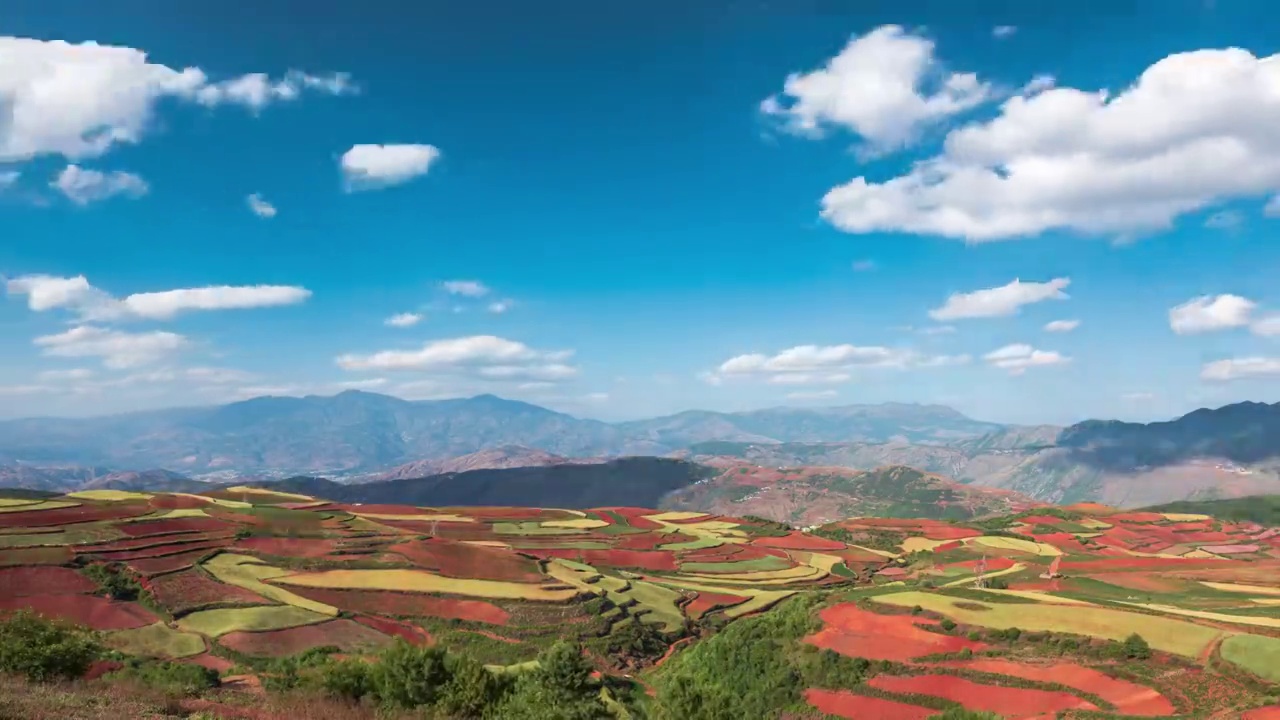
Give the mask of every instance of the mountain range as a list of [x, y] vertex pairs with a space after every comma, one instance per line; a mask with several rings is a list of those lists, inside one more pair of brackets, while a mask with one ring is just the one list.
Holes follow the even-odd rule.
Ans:
[[527, 403], [485, 395], [463, 399], [415, 402], [367, 392], [349, 391], [333, 396], [263, 397], [215, 407], [173, 409], [94, 418], [33, 418], [0, 422], [0, 484], [50, 490], [99, 487], [178, 489], [189, 480], [252, 480], [319, 475], [354, 482], [445, 476], [465, 470], [598, 464], [622, 456], [667, 456], [711, 466], [728, 462], [767, 468], [843, 468], [861, 471], [901, 465], [971, 486], [1010, 491], [1045, 502], [1098, 501], [1125, 507], [1280, 492], [1280, 404], [1244, 403], [1196, 411], [1168, 422], [1142, 423], [1090, 420], [1069, 427], [1001, 425], [972, 419], [946, 406], [893, 403], [809, 409], [779, 408], [733, 413], [690, 411], [660, 418], [614, 423], [578, 418]]

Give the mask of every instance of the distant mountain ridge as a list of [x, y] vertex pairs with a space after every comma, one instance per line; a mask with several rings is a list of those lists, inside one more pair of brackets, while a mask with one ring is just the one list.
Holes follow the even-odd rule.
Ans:
[[367, 392], [349, 391], [328, 397], [263, 397], [209, 408], [185, 408], [85, 419], [35, 418], [0, 422], [0, 455], [31, 465], [94, 465], [133, 470], [163, 468], [194, 476], [218, 471], [335, 474], [368, 473], [414, 462], [453, 458], [504, 446], [521, 446], [566, 458], [669, 454], [698, 441], [713, 439], [767, 442], [810, 441], [886, 441], [894, 439], [922, 443], [938, 443], [979, 437], [1003, 426], [975, 421], [945, 406], [893, 404], [814, 409], [777, 408], [741, 413], [689, 412], [667, 417], [613, 424], [570, 416], [531, 404], [485, 395], [464, 399], [414, 402]]

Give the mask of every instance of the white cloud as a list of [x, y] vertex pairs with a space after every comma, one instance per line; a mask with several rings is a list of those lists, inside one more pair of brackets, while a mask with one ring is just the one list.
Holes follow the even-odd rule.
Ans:
[[15, 37], [0, 37], [0, 103], [5, 121], [0, 124], [0, 161], [24, 161], [41, 155], [60, 155], [73, 160], [100, 156], [119, 144], [136, 144], [158, 124], [153, 119], [157, 103], [164, 98], [175, 98], [205, 105], [238, 104], [257, 111], [271, 102], [293, 100], [304, 91], [342, 95], [355, 90], [346, 75], [313, 76], [293, 70], [274, 82], [260, 73], [212, 83], [204, 71], [193, 66], [180, 70], [148, 62], [146, 53], [138, 49], [87, 42], [77, 44]]
[[958, 355], [941, 355], [924, 358], [916, 363], [918, 367], [929, 368], [948, 367], [968, 364], [972, 361], [972, 357], [967, 354], [960, 354]]
[[1256, 335], [1264, 337], [1272, 337], [1280, 335], [1280, 313], [1273, 313], [1256, 320], [1250, 324], [1250, 332]]
[[250, 195], [246, 199], [247, 205], [253, 213], [259, 217], [269, 219], [275, 217], [277, 213], [276, 207], [262, 198], [260, 195], [255, 193]]
[[9, 295], [27, 295], [29, 309], [36, 311], [45, 311], [59, 308], [73, 311], [86, 320], [104, 320], [143, 319], [166, 320], [183, 311], [199, 310], [203, 311], [258, 308], [297, 304], [310, 297], [311, 291], [304, 288], [291, 286], [215, 286], [133, 294], [118, 300], [108, 293], [91, 285], [84, 276], [66, 278], [44, 275], [26, 275], [6, 281], [6, 290]]
[[940, 325], [921, 328], [918, 332], [923, 335], [932, 336], [950, 334], [954, 334], [956, 330], [955, 326], [945, 325]]
[[21, 175], [20, 171], [12, 170], [0, 171], [0, 190], [3, 190], [16, 183]]
[[839, 384], [851, 381], [851, 374], [842, 372], [821, 374], [785, 372], [768, 377], [768, 382], [772, 384], [789, 385], [808, 385]]
[[956, 293], [949, 296], [943, 306], [929, 311], [929, 316], [935, 320], [941, 321], [974, 318], [1000, 317], [1015, 315], [1022, 306], [1049, 300], [1064, 300], [1070, 297], [1062, 290], [1070, 285], [1070, 278], [1058, 278], [1042, 283], [1021, 281], [1017, 279], [1003, 286], [966, 293]]
[[94, 326], [84, 325], [75, 327], [60, 334], [37, 337], [34, 342], [47, 356], [70, 357], [99, 357], [107, 368], [124, 369], [153, 363], [187, 347], [189, 343], [183, 335], [159, 331], [140, 333], [131, 333]]
[[475, 298], [487, 295], [491, 290], [481, 282], [472, 280], [453, 280], [441, 283], [441, 287], [449, 294]]
[[512, 308], [515, 304], [513, 300], [507, 299], [493, 302], [488, 305], [488, 312], [495, 314], [503, 314]]
[[1075, 319], [1065, 319], [1052, 321], [1044, 325], [1043, 329], [1047, 332], [1056, 333], [1065, 333], [1073, 331], [1080, 325], [1080, 321]]
[[1277, 194], [1270, 199], [1265, 205], [1263, 209], [1264, 216], [1273, 218], [1280, 217], [1280, 194]]
[[65, 167], [50, 185], [78, 205], [84, 205], [118, 196], [137, 198], [141, 197], [149, 192], [149, 184], [139, 176], [128, 172], [116, 171], [104, 173], [96, 170], [86, 169], [72, 164]]
[[1280, 187], [1280, 143], [1276, 143], [1274, 129], [1280, 121], [1280, 106], [1275, 89], [1280, 83], [1280, 54], [1258, 59], [1245, 50], [1234, 48], [1173, 54], [1148, 67], [1132, 86], [1118, 93], [1059, 87], [1007, 99], [996, 118], [951, 131], [940, 155], [917, 164], [908, 174], [879, 183], [860, 177], [831, 190], [823, 199], [823, 216], [836, 227], [852, 233], [891, 231], [943, 236], [977, 242], [1004, 240], [1058, 230], [1129, 237], [1170, 227], [1178, 217], [1228, 200], [1274, 194]]
[[1200, 377], [1204, 380], [1215, 382], [1226, 382], [1241, 379], [1256, 377], [1266, 377], [1280, 375], [1280, 359], [1264, 357], [1245, 357], [1247, 358], [1226, 359], [1210, 362], [1203, 366]]
[[1249, 325], [1256, 303], [1243, 297], [1229, 294], [1222, 294], [1215, 296], [1200, 296], [1170, 309], [1168, 315], [1171, 329], [1178, 335], [1195, 334]]
[[838, 392], [835, 390], [824, 390], [820, 391], [799, 391], [786, 394], [786, 399], [797, 400], [811, 400], [831, 398], [837, 396]]
[[1042, 351], [1025, 344], [1010, 344], [991, 352], [984, 356], [984, 360], [994, 367], [1006, 370], [1012, 375], [1021, 375], [1030, 367], [1059, 365], [1070, 362], [1070, 358], [1063, 356], [1056, 351]]
[[887, 24], [862, 36], [853, 36], [840, 53], [819, 70], [788, 75], [781, 94], [768, 97], [761, 105], [762, 113], [783, 119], [792, 132], [818, 136], [827, 126], [843, 126], [865, 139], [874, 151], [892, 150], [910, 144], [923, 128], [981, 104], [992, 96], [992, 88], [972, 73], [946, 72], [934, 57], [934, 43], [926, 38], [909, 33], [899, 26]]
[[367, 355], [347, 354], [336, 358], [337, 365], [346, 370], [413, 371], [446, 375], [460, 375], [495, 381], [539, 381], [554, 382], [568, 379], [578, 375], [578, 368], [565, 363], [573, 354], [572, 350], [549, 351], [537, 350], [522, 343], [494, 336], [473, 336], [428, 342], [416, 350], [387, 350]]
[[876, 269], [877, 265], [872, 259], [863, 259], [852, 262], [852, 269], [856, 272], [867, 272]]
[[998, 25], [993, 28], [992, 33], [993, 37], [997, 39], [1004, 39], [1013, 36], [1017, 31], [1017, 27], [1010, 25]]
[[388, 326], [402, 328], [414, 326], [424, 319], [423, 314], [405, 312], [407, 313], [401, 313], [391, 316], [384, 320], [384, 324]]
[[859, 369], [884, 368], [937, 367], [967, 361], [967, 356], [944, 356], [928, 357], [911, 350], [874, 346], [858, 346], [844, 344], [829, 346], [803, 345], [784, 350], [772, 356], [759, 353], [738, 355], [723, 362], [715, 370], [699, 373], [698, 378], [712, 385], [720, 385], [727, 380], [762, 380], [772, 384], [789, 385], [816, 385], [848, 382], [852, 377], [851, 372]]
[[55, 382], [78, 381], [86, 380], [95, 376], [95, 371], [85, 368], [76, 368], [78, 369], [60, 370], [49, 370], [38, 373], [37, 378], [43, 382]]
[[428, 173], [429, 169], [440, 156], [440, 150], [432, 145], [416, 144], [360, 144], [352, 146], [341, 158], [340, 166], [348, 191], [371, 190], [401, 184]]

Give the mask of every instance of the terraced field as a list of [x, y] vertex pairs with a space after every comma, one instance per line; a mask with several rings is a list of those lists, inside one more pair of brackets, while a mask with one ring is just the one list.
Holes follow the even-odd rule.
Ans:
[[[0, 613], [27, 608], [100, 630], [107, 645], [130, 655], [211, 663], [220, 669], [325, 648], [348, 654], [370, 654], [400, 638], [416, 644], [441, 644], [495, 667], [522, 667], [559, 638], [579, 641], [601, 673], [642, 679], [656, 704], [691, 657], [731, 626], [751, 627], [803, 602], [807, 619], [776, 651], [797, 662], [804, 685], [774, 710], [795, 717], [919, 717], [960, 706], [1018, 717], [1264, 717], [1280, 693], [1280, 533], [1247, 523], [1223, 523], [1200, 515], [1120, 512], [1101, 507], [1045, 509], [968, 524], [926, 520], [851, 519], [807, 533], [765, 521], [619, 507], [584, 510], [339, 505], [299, 495], [239, 487], [209, 496], [103, 491], [37, 500], [0, 499]], [[110, 599], [100, 585], [108, 576], [137, 589], [136, 599]], [[844, 675], [831, 670], [854, 658], [869, 662]], [[755, 672], [743, 655], [741, 672]]]

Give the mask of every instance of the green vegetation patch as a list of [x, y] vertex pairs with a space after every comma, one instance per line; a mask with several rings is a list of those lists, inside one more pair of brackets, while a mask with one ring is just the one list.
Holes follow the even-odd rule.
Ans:
[[153, 624], [139, 628], [114, 632], [107, 634], [104, 641], [109, 647], [134, 656], [178, 659], [203, 653], [206, 649], [205, 641], [198, 635], [173, 629], [163, 622]]
[[683, 572], [712, 573], [728, 573], [761, 572], [785, 569], [794, 566], [788, 560], [771, 555], [761, 558], [741, 561], [719, 562], [690, 562], [682, 563], [680, 567]]
[[289, 605], [239, 608], [228, 608], [199, 611], [186, 615], [177, 622], [179, 629], [216, 637], [237, 631], [260, 631], [275, 630], [312, 624], [330, 620], [329, 616]]
[[493, 524], [493, 533], [501, 535], [523, 535], [530, 536], [553, 535], [577, 535], [586, 534], [586, 530], [578, 528], [554, 527], [543, 527], [540, 521], [524, 521], [522, 522], [498, 522]]
[[1270, 681], [1280, 683], [1280, 639], [1250, 634], [1232, 635], [1224, 640], [1220, 648], [1222, 657], [1232, 663], [1258, 676]]

